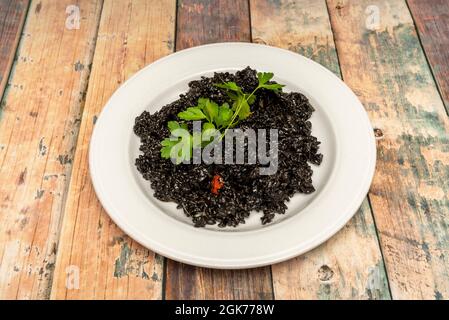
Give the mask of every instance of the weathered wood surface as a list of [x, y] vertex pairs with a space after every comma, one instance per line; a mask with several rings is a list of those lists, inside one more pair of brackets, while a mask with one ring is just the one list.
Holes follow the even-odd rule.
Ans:
[[449, 23], [449, 1], [445, 0], [408, 0], [408, 4], [417, 28], [423, 48], [426, 54], [428, 59], [445, 104], [447, 112], [449, 113]]
[[7, 92], [4, 97], [0, 125], [0, 258], [0, 298], [9, 299], [48, 298], [57, 247], [64, 201], [71, 170], [71, 162], [77, 135], [84, 93], [101, 6], [98, 0], [80, 0], [82, 26], [78, 31], [65, 28], [66, 8], [72, 1], [60, 1], [36, 1], [31, 4]]
[[248, 0], [179, 0], [178, 5], [177, 26], [176, 49], [179, 50], [199, 45], [217, 42], [234, 41], [251, 41]]
[[208, 299], [219, 300], [242, 299], [261, 299], [265, 300], [273, 298], [271, 281], [270, 268], [266, 267], [253, 269], [235, 270], [221, 270], [204, 268], [200, 268], [168, 260], [167, 262], [166, 283], [166, 299]]
[[[365, 201], [355, 217], [336, 235], [327, 242], [314, 250], [294, 259], [272, 266], [273, 282], [276, 299], [386, 299], [390, 297], [381, 253], [368, 201]], [[251, 6], [252, 38], [257, 42], [284, 48], [299, 53], [320, 63], [340, 76], [340, 71], [325, 0], [283, 0], [275, 2], [266, 0], [251, 0]]]
[[29, 0], [0, 0], [0, 100], [2, 96], [7, 83], [9, 74], [16, 50], [29, 4]]
[[[110, 96], [127, 78], [152, 61], [172, 52], [174, 35], [176, 6], [173, 0], [151, 0], [119, 1], [105, 0], [103, 7], [85, 105], [81, 121], [80, 132], [73, 164], [73, 172], [67, 199], [52, 292], [52, 299], [116, 299], [161, 299], [162, 293], [163, 259], [130, 239], [115, 225], [104, 211], [95, 194], [88, 171], [88, 146], [96, 118]], [[74, 287], [73, 279], [79, 269], [79, 288]], [[71, 281], [69, 290], [66, 286], [67, 279]]]
[[[81, 9], [80, 30], [65, 27], [70, 0], [33, 0], [26, 16], [28, 0], [0, 0], [0, 97], [3, 93], [0, 117], [0, 299], [48, 298], [53, 283], [52, 299], [121, 298], [164, 298], [163, 282], [166, 281], [165, 298], [256, 299], [336, 298], [387, 299], [390, 294], [371, 211], [375, 217], [393, 298], [449, 299], [449, 121], [438, 88], [448, 108], [448, 2], [441, 0], [408, 0], [411, 15], [404, 0], [331, 0], [325, 1], [297, 0], [240, 0], [179, 0], [176, 23], [176, 0], [79, 0], [74, 4]], [[167, 260], [164, 280], [164, 259], [132, 241], [108, 217], [97, 200], [89, 179], [87, 159], [88, 145], [96, 117], [109, 97], [120, 84], [143, 66], [173, 50], [217, 41], [250, 41], [252, 33], [254, 41], [283, 47], [312, 58], [343, 77], [364, 103], [378, 135], [378, 166], [369, 197], [349, 224], [322, 246], [298, 258], [266, 268], [232, 271], [198, 268]], [[424, 51], [429, 61], [437, 83], [433, 79]], [[15, 53], [23, 24], [22, 38]], [[412, 14], [420, 37], [416, 34]], [[79, 271], [79, 289], [76, 277]]]
[[[269, 267], [245, 270], [217, 270], [195, 267], [179, 263], [171, 260], [167, 260], [166, 285], [166, 299], [269, 299], [273, 297], [270, 271]], [[190, 0], [181, 0], [178, 5], [176, 50], [180, 50], [188, 47], [212, 42], [233, 41], [250, 41], [250, 27], [248, 2], [244, 0], [210, 0], [206, 1]]]
[[[414, 25], [406, 4], [403, 0], [365, 0], [361, 1], [329, 0], [328, 5], [343, 77], [346, 82], [361, 99], [369, 114], [374, 127], [378, 129], [378, 159], [376, 172], [369, 196], [378, 230], [392, 294], [394, 299], [449, 299], [449, 199], [448, 195], [449, 181], [449, 121], [416, 33]], [[376, 11], [380, 18], [376, 19]]]

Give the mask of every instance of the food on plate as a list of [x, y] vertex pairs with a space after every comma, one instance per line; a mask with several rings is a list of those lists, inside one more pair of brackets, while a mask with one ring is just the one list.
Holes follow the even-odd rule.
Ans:
[[283, 85], [273, 81], [273, 73], [257, 71], [248, 67], [234, 73], [222, 72], [190, 82], [188, 91], [153, 114], [145, 111], [135, 119], [134, 133], [141, 138], [140, 154], [134, 163], [143, 178], [150, 181], [155, 198], [176, 203], [198, 228], [216, 224], [220, 227], [235, 227], [242, 223], [255, 211], [262, 212], [261, 223], [266, 224], [272, 221], [276, 214], [284, 214], [287, 208], [286, 202], [297, 193], [309, 194], [315, 191], [312, 181], [312, 166], [321, 164], [323, 156], [319, 151], [320, 142], [312, 133], [311, 117], [314, 109], [304, 95], [298, 92], [283, 92]]

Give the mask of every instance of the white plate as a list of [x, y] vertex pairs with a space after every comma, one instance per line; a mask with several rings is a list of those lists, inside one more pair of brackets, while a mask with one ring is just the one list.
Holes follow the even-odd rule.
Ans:
[[[120, 228], [141, 244], [162, 255], [185, 263], [214, 268], [246, 268], [271, 264], [297, 256], [321, 244], [342, 228], [358, 209], [368, 191], [374, 173], [376, 154], [374, 134], [365, 110], [353, 92], [336, 76], [320, 65], [304, 57], [289, 51], [268, 46], [245, 43], [221, 43], [187, 49], [168, 56], [144, 68], [122, 85], [112, 96], [103, 110], [96, 123], [90, 146], [90, 171], [94, 187], [103, 206]], [[134, 119], [145, 110], [154, 112], [186, 91], [188, 82], [217, 71], [236, 71], [247, 66], [276, 74], [274, 80], [286, 85], [285, 91], [300, 91], [308, 97], [316, 110], [312, 117], [313, 133], [322, 143], [320, 150], [324, 154], [323, 164], [314, 167], [313, 183], [317, 191], [310, 195], [297, 194], [288, 204], [288, 212], [284, 215], [278, 215], [273, 223], [264, 226], [260, 224], [260, 213], [253, 213], [247, 223], [236, 228], [195, 228], [181, 210], [177, 210], [175, 204], [161, 202], [154, 198], [148, 182], [142, 179], [134, 164], [140, 142], [133, 132]]]

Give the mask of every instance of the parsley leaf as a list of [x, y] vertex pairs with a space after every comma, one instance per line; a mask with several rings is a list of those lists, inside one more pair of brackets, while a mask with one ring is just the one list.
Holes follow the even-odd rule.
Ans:
[[263, 72], [259, 72], [258, 74], [257, 72], [257, 77], [259, 82], [259, 86], [263, 85], [269, 81], [273, 78], [274, 74], [269, 72], [267, 73]]
[[190, 107], [185, 110], [177, 114], [180, 119], [187, 120], [199, 120], [206, 119], [206, 115], [203, 112], [199, 107]]
[[237, 99], [233, 104], [232, 110], [238, 115], [239, 119], [239, 120], [243, 120], [247, 118], [251, 113], [249, 104], [246, 97], [243, 95], [238, 97], [238, 101]]
[[278, 92], [280, 90], [285, 86], [277, 83], [272, 83], [268, 84], [268, 80], [269, 82], [273, 77], [274, 76], [273, 73], [258, 73], [257, 75], [259, 83], [258, 87]]
[[209, 122], [213, 122], [216, 118], [217, 117], [219, 112], [219, 108], [217, 104], [214, 102], [207, 99], [207, 100], [203, 108], [203, 111], [206, 116], [206, 117]]
[[218, 116], [215, 121], [218, 127], [224, 127], [228, 125], [234, 113], [230, 108], [228, 104], [226, 103], [219, 107], [219, 112]]
[[[161, 151], [161, 157], [167, 159], [171, 159], [175, 160], [175, 163], [178, 164], [185, 160], [184, 159], [188, 160], [190, 157], [191, 152], [188, 152], [184, 153], [184, 147], [185, 143], [182, 139], [180, 140], [171, 140], [171, 138], [165, 138], [161, 143], [162, 146]], [[191, 146], [186, 146], [189, 147]]]
[[220, 88], [225, 89], [231, 90], [238, 93], [243, 94], [241, 87], [239, 87], [236, 83], [231, 81], [232, 82], [228, 82], [220, 84], [215, 84], [215, 86]]
[[176, 121], [169, 121], [167, 124], [170, 132], [172, 132], [177, 129], [181, 128], [178, 122]]
[[[175, 121], [169, 121], [167, 124], [169, 129], [172, 133], [179, 129], [185, 130], [182, 136], [172, 136], [161, 141], [161, 145], [162, 147], [160, 151], [162, 158], [175, 160], [175, 163], [178, 164], [185, 160], [189, 160], [191, 156], [192, 152], [193, 142], [193, 138], [191, 134], [187, 131], [187, 124], [180, 124]], [[175, 133], [178, 135], [181, 133], [177, 132]]]
[[209, 123], [204, 123], [203, 126], [202, 130], [204, 131], [209, 130], [215, 130], [215, 126], [211, 123], [207, 122]]
[[250, 105], [253, 104], [255, 102], [256, 96], [254, 94], [250, 95], [251, 94], [245, 94], [245, 97], [249, 105], [250, 103]]
[[276, 92], [282, 89], [283, 86], [284, 88], [284, 85], [279, 84], [275, 83], [273, 84], [267, 84], [261, 85], [261, 88], [264, 88], [269, 90], [276, 91]]
[[206, 104], [208, 100], [209, 102], [209, 99], [207, 98], [199, 98], [198, 100], [197, 107], [201, 109], [201, 111], [202, 109], [203, 111]]
[[161, 143], [161, 144], [163, 147], [161, 149], [161, 157], [167, 159], [171, 158], [171, 151], [172, 147], [178, 143], [180, 141], [173, 141], [169, 138], [165, 138]]

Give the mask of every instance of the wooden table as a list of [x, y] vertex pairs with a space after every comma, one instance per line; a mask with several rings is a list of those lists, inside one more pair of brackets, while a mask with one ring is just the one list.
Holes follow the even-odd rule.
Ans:
[[[0, 0], [0, 248], [0, 297], [10, 299], [103, 299], [107, 298], [142, 299], [273, 299], [449, 299], [449, 81], [449, 0], [238, 0], [121, 0]], [[283, 263], [256, 269], [228, 271], [198, 268], [166, 259], [140, 246], [120, 230], [109, 218], [98, 201], [89, 178], [87, 157], [89, 141], [97, 116], [114, 90], [129, 77], [147, 64], [174, 51], [202, 44], [223, 41], [252, 41], [289, 49], [319, 62], [345, 81], [362, 101], [371, 119], [377, 138], [377, 169], [369, 194], [354, 218], [335, 236], [315, 250]]]

